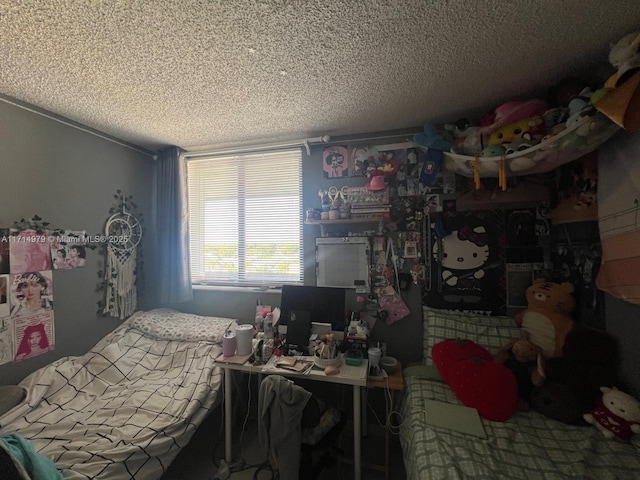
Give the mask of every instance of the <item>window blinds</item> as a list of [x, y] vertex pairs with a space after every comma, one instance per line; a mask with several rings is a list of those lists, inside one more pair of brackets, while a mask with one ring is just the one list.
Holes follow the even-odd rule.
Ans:
[[189, 160], [187, 164], [190, 231], [191, 276], [194, 283], [261, 285], [273, 283], [300, 283], [303, 279], [302, 248], [302, 200], [301, 153], [299, 148], [284, 150], [200, 158]]

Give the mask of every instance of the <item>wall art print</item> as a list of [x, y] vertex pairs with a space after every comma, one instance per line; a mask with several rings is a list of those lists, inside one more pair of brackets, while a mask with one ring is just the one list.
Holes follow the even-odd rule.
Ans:
[[429, 250], [425, 257], [430, 272], [428, 285], [423, 300], [426, 305], [436, 308], [484, 313], [488, 315], [504, 315], [506, 302], [505, 255], [505, 237], [504, 216], [502, 212], [489, 211], [469, 212], [456, 212], [452, 210], [430, 216]]
[[344, 178], [348, 177], [349, 169], [349, 153], [346, 147], [342, 146], [332, 146], [324, 149], [322, 154], [323, 170], [323, 178], [327, 179]]

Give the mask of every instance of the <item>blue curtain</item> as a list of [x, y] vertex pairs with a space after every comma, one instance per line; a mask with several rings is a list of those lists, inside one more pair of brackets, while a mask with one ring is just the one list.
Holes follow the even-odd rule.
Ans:
[[157, 299], [160, 304], [166, 305], [190, 301], [193, 297], [190, 272], [187, 186], [186, 181], [186, 163], [181, 156], [182, 150], [177, 147], [171, 147], [159, 152], [158, 156], [157, 197], [157, 250], [158, 256], [156, 287]]

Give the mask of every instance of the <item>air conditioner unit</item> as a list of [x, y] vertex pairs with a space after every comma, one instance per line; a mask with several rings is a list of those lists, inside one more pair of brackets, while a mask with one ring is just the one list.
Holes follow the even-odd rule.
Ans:
[[357, 293], [368, 293], [370, 289], [370, 243], [368, 237], [337, 237], [333, 238], [316, 238], [316, 272], [317, 286], [349, 288], [354, 288]]

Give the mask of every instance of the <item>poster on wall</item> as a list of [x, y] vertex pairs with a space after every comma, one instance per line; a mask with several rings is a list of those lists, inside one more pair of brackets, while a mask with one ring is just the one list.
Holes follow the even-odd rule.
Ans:
[[54, 324], [54, 318], [53, 311], [49, 311], [26, 317], [14, 318], [14, 336], [13, 340], [16, 347], [14, 361], [17, 362], [42, 354], [55, 349]]
[[10, 313], [10, 306], [9, 283], [10, 279], [9, 275], [0, 275], [0, 318], [8, 317]]
[[357, 142], [347, 144], [349, 163], [349, 176], [353, 177], [364, 176], [366, 175], [366, 167], [364, 163], [365, 155], [371, 147], [371, 145], [367, 143]]
[[8, 317], [2, 317], [0, 320], [0, 365], [10, 362], [13, 358], [13, 332], [12, 327], [13, 323], [11, 321]]
[[553, 268], [553, 280], [557, 282], [570, 282], [575, 286], [574, 297], [576, 304], [573, 314], [573, 319], [578, 323], [600, 329], [605, 329], [604, 298], [603, 292], [597, 288], [596, 281], [602, 258], [602, 246], [600, 242], [598, 226], [598, 222], [582, 222], [552, 226], [551, 233], [551, 250], [550, 255]]
[[598, 221], [597, 187], [598, 183], [598, 155], [596, 150], [579, 159], [561, 166], [557, 169], [556, 179], [551, 188], [551, 218], [553, 225], [577, 222]]
[[38, 233], [34, 230], [30, 229], [19, 231], [12, 229], [9, 237], [10, 249], [10, 271], [12, 274], [33, 271], [38, 271], [51, 270], [52, 266], [51, 255], [49, 245], [49, 231]]
[[504, 237], [504, 216], [499, 212], [490, 211], [468, 212], [447, 211], [429, 216], [432, 220], [428, 237], [430, 250], [427, 254], [430, 280], [423, 301], [428, 305], [435, 308], [476, 312], [491, 315], [504, 315], [506, 302], [505, 279]]
[[33, 271], [15, 274], [10, 275], [11, 307], [11, 311], [10, 315], [12, 318], [25, 317], [50, 311], [53, 309], [53, 290], [52, 271]]
[[64, 236], [59, 236], [53, 237], [49, 244], [53, 267], [54, 270], [65, 269], [69, 269], [86, 266], [86, 248], [83, 242], [85, 235], [85, 231], [73, 231], [66, 232]]
[[10, 230], [7, 228], [0, 228], [0, 274], [6, 274], [10, 273]]
[[349, 154], [347, 148], [343, 146], [332, 146], [324, 149], [322, 155], [324, 179], [331, 179], [348, 177], [349, 167]]

